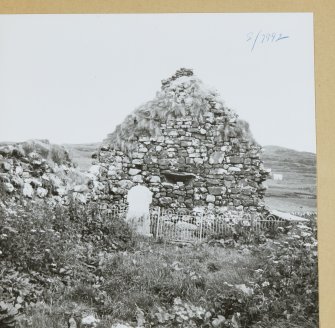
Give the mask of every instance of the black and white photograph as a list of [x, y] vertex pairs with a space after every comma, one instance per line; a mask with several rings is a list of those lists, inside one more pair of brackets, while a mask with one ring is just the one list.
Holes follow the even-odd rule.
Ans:
[[155, 327], [252, 328], [319, 328], [315, 99], [313, 13], [180, 13], [176, 14], [76, 14], [0, 15], [0, 328], [146, 328]]

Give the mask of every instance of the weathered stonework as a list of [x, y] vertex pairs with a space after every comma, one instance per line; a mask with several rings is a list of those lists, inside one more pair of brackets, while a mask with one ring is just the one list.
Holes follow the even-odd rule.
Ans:
[[[147, 186], [153, 193], [153, 205], [168, 207], [182, 207], [193, 208], [199, 206], [226, 207], [248, 210], [263, 210], [262, 200], [265, 189], [262, 185], [268, 175], [259, 158], [261, 147], [254, 142], [246, 122], [239, 120], [236, 114], [224, 106], [217, 94], [204, 88], [200, 81], [192, 75], [190, 70], [179, 70], [175, 76], [163, 82], [162, 90], [155, 100], [136, 111], [111, 135], [93, 157], [99, 171], [97, 180], [105, 186], [99, 191], [95, 191], [95, 198], [112, 202], [120, 201], [126, 197], [127, 192], [132, 185], [141, 184]], [[161, 105], [167, 97], [174, 100]], [[141, 121], [143, 114], [148, 117]], [[165, 115], [161, 112], [165, 110]]]
[[[82, 203], [86, 203], [89, 188], [86, 185], [89, 177], [77, 170], [70, 159], [67, 151], [61, 146], [52, 145], [46, 140], [33, 140], [25, 142], [0, 146], [0, 188], [4, 188], [5, 192], [14, 199], [19, 199], [23, 196], [25, 198], [35, 200], [39, 199], [51, 201], [49, 203], [56, 203], [65, 205], [69, 204], [71, 194], [71, 199], [75, 199]], [[80, 185], [76, 184], [80, 181]]]

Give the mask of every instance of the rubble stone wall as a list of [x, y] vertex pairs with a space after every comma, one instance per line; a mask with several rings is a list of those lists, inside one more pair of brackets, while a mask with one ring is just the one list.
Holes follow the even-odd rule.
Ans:
[[71, 161], [67, 152], [62, 146], [52, 145], [46, 140], [27, 141], [26, 142], [0, 146], [0, 186], [8, 194], [15, 198], [20, 199], [22, 196], [28, 199], [42, 199], [51, 200], [61, 204], [67, 205], [70, 199], [69, 195], [83, 203], [87, 201], [87, 195], [89, 190], [87, 186], [88, 178], [76, 169]]
[[[153, 204], [165, 207], [182, 207], [193, 208], [198, 206], [225, 207], [241, 210], [253, 210], [262, 211], [264, 207], [261, 202], [265, 189], [262, 185], [268, 175], [259, 158], [261, 147], [250, 141], [246, 135], [239, 135], [236, 127], [238, 123], [237, 116], [233, 114], [228, 114], [221, 110], [216, 111], [215, 107], [204, 116], [204, 122], [200, 123], [189, 115], [169, 119], [160, 125], [161, 134], [156, 137], [142, 136], [133, 142], [133, 150], [126, 154], [112, 143], [103, 145], [93, 157], [102, 187], [97, 195], [98, 199], [109, 201], [114, 203], [125, 199], [127, 192], [132, 186], [139, 184], [147, 186], [153, 193]], [[226, 136], [222, 137], [223, 128], [226, 132]]]

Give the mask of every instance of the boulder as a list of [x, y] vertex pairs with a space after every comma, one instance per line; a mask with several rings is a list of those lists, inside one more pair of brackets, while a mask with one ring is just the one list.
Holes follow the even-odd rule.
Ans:
[[66, 195], [67, 195], [67, 189], [65, 187], [61, 186], [59, 187], [57, 187], [56, 190], [55, 189], [57, 195], [62, 197]]
[[32, 198], [34, 194], [34, 190], [30, 183], [25, 182], [23, 186], [23, 188], [22, 192], [23, 196], [30, 198]]
[[99, 324], [100, 320], [100, 319], [95, 318], [95, 316], [91, 314], [92, 315], [87, 315], [82, 318], [81, 321], [81, 327], [83, 328], [85, 327], [89, 328], [93, 328], [97, 326]]
[[23, 171], [23, 170], [22, 166], [16, 166], [15, 170], [15, 174], [16, 174], [20, 176], [22, 175]]
[[36, 193], [39, 198], [43, 198], [47, 196], [48, 192], [48, 190], [41, 187], [38, 187], [36, 191]]
[[6, 182], [8, 183], [4, 183], [4, 188], [6, 192], [11, 193], [15, 190], [14, 186], [10, 183]]
[[7, 172], [11, 170], [12, 167], [10, 163], [6, 161], [2, 163], [2, 166], [3, 170]]
[[13, 176], [11, 179], [11, 183], [16, 187], [20, 188], [23, 187], [24, 183], [23, 179], [22, 179], [18, 176]]

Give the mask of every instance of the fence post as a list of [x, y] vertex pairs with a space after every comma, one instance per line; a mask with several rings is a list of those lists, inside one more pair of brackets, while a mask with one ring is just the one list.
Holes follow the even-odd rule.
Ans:
[[156, 232], [156, 239], [160, 238], [159, 237], [159, 232], [160, 216], [160, 207], [158, 207], [157, 214], [157, 221], [156, 225], [157, 223]]
[[203, 225], [203, 219], [204, 213], [201, 213], [201, 217], [200, 228], [200, 241], [202, 241], [202, 237]]

